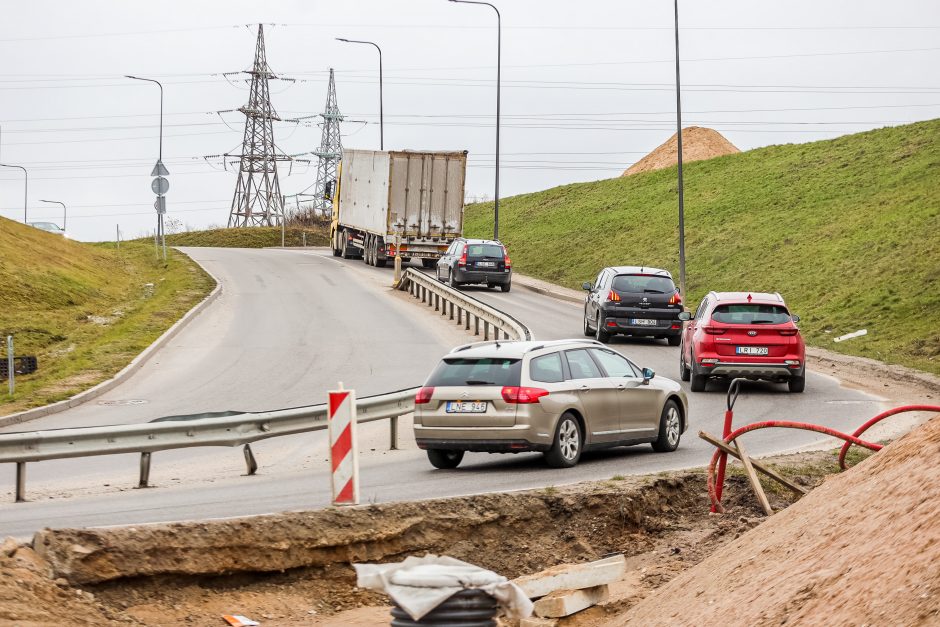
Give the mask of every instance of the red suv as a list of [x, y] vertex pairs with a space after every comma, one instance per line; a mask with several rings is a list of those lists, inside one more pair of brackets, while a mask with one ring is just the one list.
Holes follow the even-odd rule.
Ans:
[[805, 346], [796, 323], [800, 317], [790, 313], [779, 293], [711, 292], [704, 298], [693, 316], [685, 311], [680, 318], [690, 321], [684, 327], [680, 349], [680, 376], [683, 381], [691, 381], [691, 391], [704, 392], [707, 378], [718, 377], [787, 382], [790, 392], [803, 392], [805, 387]]

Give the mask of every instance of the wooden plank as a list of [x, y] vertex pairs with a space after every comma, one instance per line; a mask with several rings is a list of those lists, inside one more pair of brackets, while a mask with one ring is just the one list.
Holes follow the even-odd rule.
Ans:
[[557, 566], [532, 575], [525, 575], [512, 581], [519, 586], [530, 599], [542, 597], [558, 590], [580, 590], [614, 582], [622, 578], [625, 570], [625, 559], [623, 555], [618, 555], [589, 563]]
[[520, 619], [519, 627], [555, 627], [559, 621], [553, 618], [548, 618], [531, 617], [527, 618]]
[[[802, 496], [807, 494], [809, 490], [788, 480], [772, 469], [762, 464], [755, 460], [751, 459], [751, 463], [756, 470], [777, 481], [795, 493]], [[723, 451], [739, 459], [737, 450], [729, 446], [719, 439], [701, 430], [699, 437], [709, 443]]]
[[762, 508], [767, 516], [773, 515], [773, 510], [760, 483], [759, 479], [750, 459], [745, 450], [743, 443], [737, 439], [734, 443], [738, 451], [738, 457], [744, 466], [748, 479], [755, 494]]
[[579, 590], [557, 591], [543, 597], [534, 603], [534, 613], [540, 617], [561, 617], [568, 616], [603, 602], [609, 598], [609, 586], [605, 584], [598, 586]]

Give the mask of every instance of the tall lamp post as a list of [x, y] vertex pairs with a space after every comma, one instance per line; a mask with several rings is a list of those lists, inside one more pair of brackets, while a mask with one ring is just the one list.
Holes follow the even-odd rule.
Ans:
[[27, 222], [28, 193], [28, 173], [25, 167], [17, 165], [13, 165], [5, 164], [0, 163], [0, 167], [17, 168], [21, 169], [24, 173], [24, 224], [28, 223]]
[[497, 18], [497, 28], [498, 32], [497, 43], [497, 85], [496, 108], [496, 148], [494, 207], [494, 239], [499, 240], [499, 205], [500, 151], [500, 98], [501, 84], [500, 80], [501, 68], [501, 17], [497, 8], [492, 3], [475, 0], [449, 0], [450, 2], [472, 4], [485, 5], [490, 7], [496, 12]]
[[677, 111], [678, 185], [679, 257], [680, 291], [684, 302], [686, 298], [686, 274], [684, 228], [683, 168], [682, 141], [681, 106], [679, 40], [678, 11], [678, 0], [674, 0], [675, 32], [675, 41], [676, 89]]
[[42, 200], [41, 198], [40, 202], [48, 203], [53, 204], [58, 204], [62, 206], [63, 210], [63, 220], [62, 227], [63, 231], [66, 231], [66, 227], [67, 211], [66, 206], [63, 202], [59, 201], [49, 200]]
[[380, 103], [380, 150], [384, 150], [384, 124], [383, 101], [383, 80], [382, 57], [382, 52], [380, 47], [375, 42], [360, 40], [352, 40], [344, 38], [335, 38], [339, 41], [347, 43], [353, 43], [371, 45], [375, 47], [378, 52], [379, 58], [379, 81]]
[[162, 162], [163, 116], [163, 88], [161, 83], [154, 79], [144, 78], [131, 75], [125, 75], [126, 78], [154, 83], [160, 88], [160, 106], [159, 139], [158, 160], [152, 171], [151, 176], [157, 177], [153, 183], [152, 188], [157, 194], [157, 199], [155, 207], [157, 208], [157, 229], [161, 239], [163, 254], [163, 260], [166, 261], [166, 247], [164, 225], [165, 203], [164, 194], [168, 188], [168, 182], [161, 177], [170, 174]]

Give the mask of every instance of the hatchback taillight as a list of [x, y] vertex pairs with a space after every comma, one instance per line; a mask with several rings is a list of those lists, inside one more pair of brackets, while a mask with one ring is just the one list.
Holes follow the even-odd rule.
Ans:
[[669, 299], [668, 304], [673, 305], [680, 305], [682, 304], [682, 300], [680, 295], [678, 291]]
[[506, 269], [511, 268], [511, 260], [507, 253], [504, 253], [504, 265]]
[[610, 290], [607, 296], [607, 301], [610, 302], [620, 302], [621, 298], [619, 294], [613, 290]]
[[783, 329], [779, 330], [780, 335], [785, 336], [794, 336], [798, 334], [798, 330], [796, 329]]
[[538, 403], [540, 398], [549, 394], [549, 391], [541, 388], [512, 386], [506, 386], [502, 388], [501, 392], [504, 402], [511, 404], [529, 404]]
[[706, 334], [713, 335], [720, 335], [725, 333], [726, 329], [715, 327], [705, 326], [701, 328]]
[[434, 387], [423, 387], [416, 393], [415, 400], [415, 404], [418, 405], [422, 404], [426, 404], [430, 402], [434, 391]]

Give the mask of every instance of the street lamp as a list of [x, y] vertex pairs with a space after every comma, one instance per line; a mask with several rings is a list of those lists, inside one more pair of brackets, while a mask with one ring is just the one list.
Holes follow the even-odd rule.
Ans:
[[63, 210], [63, 220], [62, 227], [63, 231], [66, 231], [66, 225], [67, 213], [66, 206], [63, 202], [59, 201], [47, 200], [42, 200], [41, 198], [40, 202], [48, 203], [53, 204], [58, 204], [62, 206]]
[[0, 163], [0, 167], [17, 168], [23, 170], [24, 174], [24, 224], [28, 223], [27, 222], [28, 191], [28, 173], [25, 167], [17, 165], [12, 165], [4, 164]]
[[684, 301], [686, 298], [686, 275], [684, 229], [683, 171], [681, 107], [680, 72], [678, 10], [678, 0], [674, 0], [676, 65], [676, 88], [677, 110], [677, 139], [678, 157], [677, 161], [678, 171], [678, 200], [679, 222], [679, 259], [680, 291]]
[[[162, 162], [163, 117], [163, 88], [161, 83], [154, 79], [144, 78], [131, 75], [125, 75], [126, 78], [154, 83], [160, 88], [160, 108], [158, 160], [150, 176], [161, 177], [169, 174]], [[163, 189], [158, 192], [157, 209], [157, 228], [162, 242], [163, 260], [166, 261], [166, 248], [163, 215], [165, 210], [165, 205], [162, 201], [163, 193], [167, 190]], [[161, 180], [166, 185], [165, 178]], [[154, 185], [159, 181], [155, 180]]]
[[451, 2], [484, 5], [491, 7], [496, 12], [497, 18], [498, 37], [497, 40], [497, 85], [496, 108], [496, 150], [494, 208], [494, 239], [499, 240], [499, 235], [498, 231], [499, 225], [499, 197], [500, 157], [500, 97], [501, 85], [500, 81], [501, 63], [501, 17], [497, 8], [491, 3], [474, 0], [448, 0]]
[[384, 150], [384, 126], [383, 103], [383, 81], [382, 58], [382, 52], [380, 47], [375, 43], [370, 41], [356, 40], [352, 40], [344, 38], [335, 38], [339, 41], [349, 43], [354, 43], [372, 45], [377, 49], [379, 56], [379, 80], [380, 102], [380, 150]]

